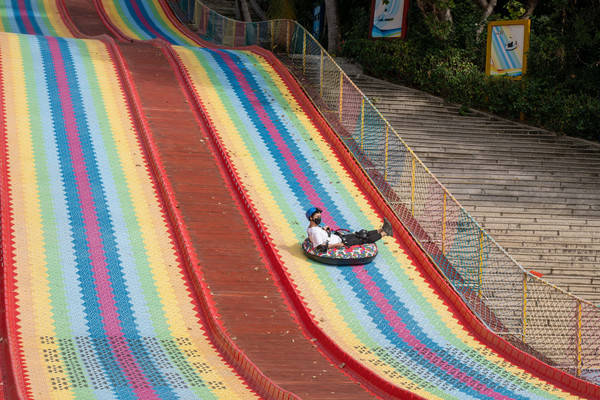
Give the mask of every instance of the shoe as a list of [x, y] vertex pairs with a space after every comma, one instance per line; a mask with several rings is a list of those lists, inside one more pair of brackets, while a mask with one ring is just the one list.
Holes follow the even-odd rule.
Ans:
[[388, 236], [393, 236], [393, 229], [391, 223], [385, 218], [384, 217], [384, 222], [382, 228], [382, 229], [387, 235]]

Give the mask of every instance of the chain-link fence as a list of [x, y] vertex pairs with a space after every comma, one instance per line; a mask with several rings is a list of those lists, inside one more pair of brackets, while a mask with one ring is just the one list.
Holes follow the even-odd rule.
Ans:
[[289, 67], [323, 114], [359, 162], [372, 181], [403, 223], [476, 315], [495, 333], [504, 337], [520, 348], [563, 370], [594, 382], [600, 382], [600, 308], [560, 289], [525, 270], [493, 240], [436, 178], [395, 131], [390, 124], [342, 70], [311, 34], [294, 20], [277, 20], [246, 23], [227, 18], [213, 11], [197, 0], [171, 0], [172, 4], [179, 6], [182, 17], [202, 39], [218, 45], [231, 46], [257, 45], [272, 51]]

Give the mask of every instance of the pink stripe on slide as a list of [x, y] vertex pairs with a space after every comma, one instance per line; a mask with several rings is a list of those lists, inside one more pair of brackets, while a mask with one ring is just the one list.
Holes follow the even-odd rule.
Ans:
[[29, 17], [29, 13], [27, 9], [26, 10], [25, 0], [20, 0], [18, 1], [19, 11], [19, 17], [21, 17], [23, 24], [24, 24], [28, 34], [35, 34], [37, 33], [33, 27], [33, 25]]

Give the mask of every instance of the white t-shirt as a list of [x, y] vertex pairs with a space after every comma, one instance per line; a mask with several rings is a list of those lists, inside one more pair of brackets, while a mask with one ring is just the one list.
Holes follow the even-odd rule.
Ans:
[[332, 232], [330, 237], [326, 230], [319, 226], [309, 227], [308, 226], [307, 231], [308, 236], [314, 248], [328, 241], [329, 245], [332, 245], [342, 243], [342, 241], [340, 237]]

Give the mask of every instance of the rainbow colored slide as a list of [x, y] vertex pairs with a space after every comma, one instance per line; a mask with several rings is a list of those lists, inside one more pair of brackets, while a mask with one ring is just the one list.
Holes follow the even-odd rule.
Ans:
[[[49, 36], [74, 36], [54, 0], [4, 0], [0, 5], [2, 28], [15, 33], [0, 33], [0, 133], [3, 300], [11, 370], [15, 381], [14, 398], [56, 399], [255, 398], [257, 394], [222, 357], [208, 337], [197, 297], [159, 191], [160, 178], [151, 172], [151, 157], [122, 69], [113, 41], [70, 39]], [[166, 40], [176, 72], [187, 85], [196, 110], [217, 143], [246, 204], [262, 233], [277, 268], [303, 319], [314, 326], [327, 350], [348, 361], [348, 367], [390, 396], [435, 399], [557, 399], [593, 397], [600, 392], [516, 350], [507, 351], [476, 329], [477, 321], [444, 290], [397, 221], [393, 222], [399, 235], [379, 243], [380, 254], [372, 264], [353, 267], [326, 267], [305, 258], [299, 245], [306, 236], [304, 210], [312, 205], [326, 209], [324, 222], [333, 227], [376, 228], [390, 213], [287, 71], [270, 53], [256, 47], [243, 50], [212, 48], [179, 25], [162, 0], [95, 0], [102, 18], [118, 38]]]
[[299, 245], [306, 236], [304, 210], [313, 204], [326, 210], [324, 223], [332, 227], [379, 227], [382, 221], [380, 212], [372, 199], [341, 159], [315, 119], [315, 115], [300, 98], [299, 90], [291, 88], [292, 83], [272, 60], [258, 51], [219, 50], [175, 47], [177, 57], [187, 73], [187, 79], [195, 89], [195, 96], [235, 173], [234, 177], [243, 189], [284, 270], [317, 325], [341, 349], [366, 367], [379, 379], [428, 399], [439, 398], [471, 399], [484, 398], [575, 398], [568, 393], [540, 379], [496, 353], [475, 337], [462, 322], [463, 318], [436, 292], [402, 241], [387, 238], [379, 245], [380, 253], [373, 263], [365, 266], [335, 268], [323, 266], [305, 258]]
[[193, 292], [163, 206], [157, 195], [157, 183], [149, 170], [149, 162], [127, 98], [126, 88], [110, 41], [82, 40], [7, 33], [0, 33], [0, 108], [2, 124], [0, 151], [1, 174], [3, 306], [6, 315], [10, 363], [16, 386], [6, 393], [11, 398], [78, 399], [182, 399], [201, 398], [242, 399], [258, 397], [224, 360], [207, 336]]

